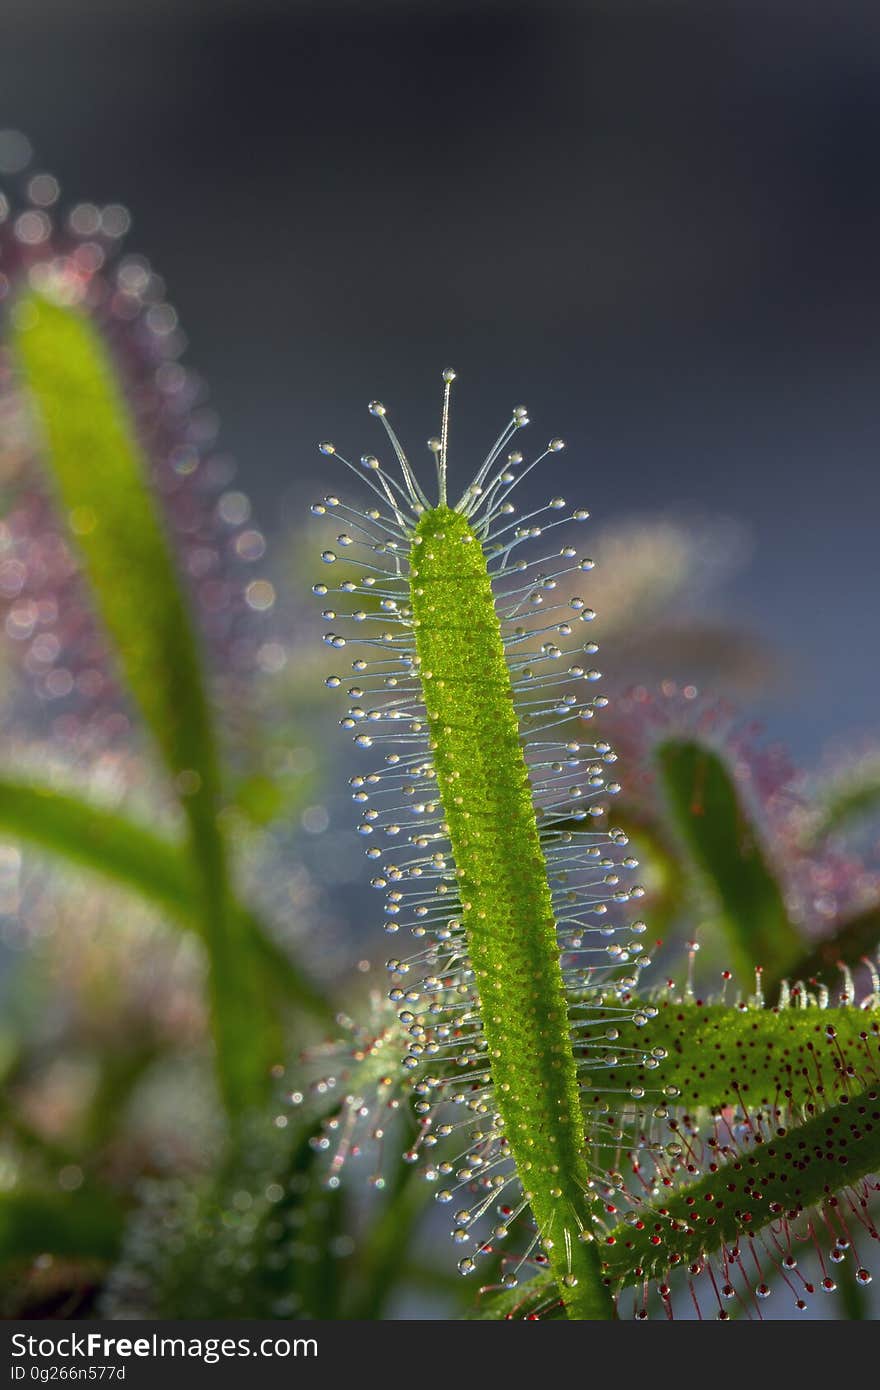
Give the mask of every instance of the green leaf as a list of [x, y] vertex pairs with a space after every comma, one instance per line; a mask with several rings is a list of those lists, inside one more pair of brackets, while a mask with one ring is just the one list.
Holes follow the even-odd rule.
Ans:
[[51, 786], [7, 777], [0, 779], [0, 830], [7, 836], [33, 844], [124, 885], [177, 916], [190, 918], [198, 912], [195, 875], [184, 846], [177, 845], [127, 818]]
[[[880, 1080], [880, 1013], [856, 1008], [822, 1009], [817, 1007], [769, 1009], [664, 1002], [655, 1017], [640, 1027], [621, 1017], [619, 1008], [609, 1008], [607, 1021], [616, 1027], [615, 1051], [621, 1067], [598, 1066], [592, 1077], [583, 1076], [585, 1103], [589, 1109], [607, 1103], [619, 1109], [622, 1087], [642, 1089], [649, 1095], [671, 1086], [677, 1094], [676, 1103], [690, 1109], [772, 1105], [783, 1096], [788, 1107], [805, 1111], [849, 1093], [852, 1087], [847, 1068], [864, 1083]], [[603, 1013], [590, 1005], [590, 1018], [600, 1025]]]
[[281, 784], [264, 774], [254, 773], [242, 780], [235, 788], [232, 804], [256, 826], [266, 826], [280, 814], [284, 806], [285, 796]]
[[[52, 787], [28, 781], [0, 778], [0, 829], [5, 835], [40, 847], [138, 893], [187, 928], [201, 930], [203, 910], [196, 873], [186, 846], [178, 845], [127, 818]], [[243, 925], [264, 968], [264, 974], [292, 1000], [326, 1023], [332, 1022], [335, 1011], [304, 972], [273, 940], [267, 927], [248, 909], [233, 901], [232, 910]]]
[[514, 1163], [522, 1174], [538, 1229], [554, 1235], [546, 1248], [571, 1320], [602, 1320], [613, 1316], [612, 1304], [600, 1280], [595, 1248], [577, 1235], [588, 1224], [593, 1200], [584, 1158], [577, 1074], [569, 1036], [552, 894], [488, 562], [489, 553], [464, 515], [442, 504], [422, 511], [414, 531], [408, 580], [414, 633], [438, 794], [461, 897], [461, 915], [475, 979], [486, 1004], [479, 1012], [481, 1034], [490, 1058], [494, 1098]]
[[271, 1058], [265, 1051], [265, 1029], [255, 1026], [260, 1000], [247, 937], [240, 918], [230, 909], [226, 857], [216, 818], [220, 803], [220, 776], [213, 723], [203, 680], [198, 646], [165, 531], [148, 485], [148, 470], [104, 344], [87, 318], [29, 291], [19, 300], [13, 318], [12, 346], [43, 437], [43, 457], [80, 553], [98, 614], [113, 643], [121, 671], [161, 751], [188, 817], [190, 842], [198, 873], [204, 930], [210, 957], [209, 987], [221, 1093], [231, 1114], [236, 1115], [265, 1095]]
[[[600, 1066], [584, 1097], [589, 1139], [597, 1138], [596, 1163], [603, 1167], [604, 1117], [609, 1114], [631, 1131], [636, 1149], [651, 1131], [652, 1113], [659, 1100], [673, 1109], [666, 1131], [690, 1164], [632, 1210], [639, 1222], [621, 1221], [600, 1240], [604, 1272], [613, 1285], [635, 1285], [696, 1261], [742, 1234], [754, 1235], [769, 1222], [795, 1218], [880, 1168], [880, 1011], [849, 1008], [796, 1007], [765, 1009], [668, 1001], [642, 1025], [622, 1018], [619, 1005], [608, 1004], [607, 1019], [591, 1005], [590, 1017], [602, 1035], [604, 1022], [614, 1026], [613, 1046], [621, 1066]], [[518, 1289], [482, 1300], [471, 1316], [491, 1319], [559, 1316], [555, 1281], [541, 1274]], [[695, 1125], [702, 1142], [688, 1150], [689, 1116], [724, 1111], [765, 1119], [751, 1143], [735, 1144], [729, 1119], [722, 1131], [731, 1140], [732, 1152], [716, 1147], [699, 1156], [711, 1127]], [[660, 1131], [655, 1128], [643, 1165], [647, 1178]]]
[[173, 774], [194, 773], [202, 785], [186, 799], [194, 818], [213, 814], [219, 779], [214, 734], [200, 666], [198, 644], [177, 575], [170, 545], [148, 484], [149, 468], [141, 451], [106, 348], [88, 319], [30, 292], [19, 301], [14, 317], [13, 347], [43, 435], [44, 457], [92, 588], [98, 613], [113, 642], [122, 672]]
[[754, 1234], [781, 1213], [791, 1218], [819, 1204], [845, 1184], [851, 1184], [880, 1169], [880, 1099], [875, 1089], [851, 1096], [792, 1129], [778, 1131], [774, 1138], [741, 1153], [735, 1163], [726, 1163], [663, 1200], [664, 1214], [645, 1212], [642, 1230], [624, 1223], [612, 1231], [604, 1249], [605, 1273], [614, 1281], [629, 1284], [664, 1275], [672, 1265], [708, 1254], [743, 1233]]
[[729, 773], [718, 754], [696, 743], [672, 740], [662, 744], [656, 753], [660, 779], [681, 838], [714, 897], [720, 920], [728, 934], [733, 966], [745, 973], [759, 965], [776, 974], [783, 972], [804, 953], [800, 937], [788, 918], [780, 887], [767, 862], [758, 833], [741, 802]]
[[117, 1256], [122, 1234], [122, 1215], [114, 1200], [106, 1193], [83, 1188], [71, 1193], [14, 1190], [0, 1194], [0, 1263], [16, 1260], [30, 1260], [44, 1253], [110, 1261]]

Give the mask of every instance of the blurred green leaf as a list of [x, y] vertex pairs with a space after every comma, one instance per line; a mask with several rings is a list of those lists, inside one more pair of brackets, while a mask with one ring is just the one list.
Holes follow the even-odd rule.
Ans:
[[785, 978], [792, 982], [799, 980], [808, 982], [813, 979], [829, 984], [840, 979], [840, 964], [855, 967], [867, 957], [875, 956], [880, 942], [880, 904], [874, 904], [840, 925], [832, 935], [806, 949], [802, 946], [800, 956], [789, 963], [786, 968], [768, 971], [765, 982], [768, 993], [779, 985], [781, 979]]
[[44, 439], [43, 457], [80, 554], [99, 615], [112, 640], [123, 675], [161, 751], [187, 815], [210, 960], [210, 998], [221, 1092], [232, 1116], [257, 1102], [265, 1094], [272, 1057], [266, 1054], [266, 1030], [254, 1023], [259, 1017], [259, 995], [251, 953], [241, 918], [230, 910], [226, 856], [216, 819], [220, 804], [220, 778], [214, 730], [202, 673], [198, 644], [178, 578], [170, 546], [148, 485], [148, 469], [105, 347], [86, 317], [29, 292], [19, 300], [13, 316], [12, 347]]
[[30, 1260], [44, 1253], [110, 1261], [118, 1254], [122, 1233], [122, 1215], [114, 1200], [105, 1192], [83, 1188], [73, 1192], [12, 1191], [0, 1193], [0, 1263], [15, 1260]]
[[770, 973], [784, 972], [803, 952], [802, 941], [788, 917], [780, 888], [765, 858], [758, 833], [742, 805], [730, 775], [717, 753], [694, 742], [672, 740], [661, 745], [656, 752], [660, 778], [676, 827], [695, 864], [704, 877], [714, 897], [719, 917], [727, 933], [736, 968], [747, 973], [756, 966], [762, 966]]
[[[155, 904], [184, 926], [201, 930], [202, 905], [198, 890], [198, 880], [186, 846], [179, 846], [134, 821], [75, 796], [32, 782], [0, 778], [0, 832], [44, 849], [127, 887]], [[268, 979], [292, 1000], [326, 1023], [332, 1022], [335, 1012], [303, 970], [275, 943], [267, 927], [248, 909], [233, 901], [232, 908], [251, 939]]]
[[[663, 1195], [663, 1216], [614, 1226], [602, 1246], [603, 1267], [609, 1279], [624, 1288], [667, 1276], [670, 1269], [737, 1241], [742, 1235], [753, 1237], [783, 1209], [807, 1210], [826, 1201], [830, 1193], [875, 1172], [880, 1161], [880, 1127], [856, 1118], [876, 1113], [876, 1091], [857, 1093], [752, 1148], [743, 1161], [720, 1163], [701, 1178]], [[470, 1315], [475, 1319], [496, 1319], [554, 1315], [558, 1298], [553, 1280], [542, 1274], [510, 1293], [489, 1294]], [[711, 1222], [700, 1218], [707, 1208], [712, 1212]], [[829, 1146], [830, 1135], [836, 1135], [836, 1143]], [[828, 1160], [829, 1147], [837, 1152]]]
[[14, 317], [13, 346], [45, 443], [43, 460], [50, 473], [92, 588], [96, 607], [111, 638], [128, 685], [158, 743], [171, 774], [201, 785], [183, 798], [193, 821], [214, 820], [219, 780], [213, 726], [202, 677], [199, 650], [165, 530], [148, 485], [149, 467], [141, 451], [107, 351], [87, 318], [31, 293], [19, 300]]
[[240, 781], [234, 791], [232, 804], [256, 826], [266, 826], [280, 814], [284, 806], [285, 798], [284, 789], [277, 781], [263, 774], [255, 773]]
[[0, 829], [4, 834], [40, 847], [136, 890], [138, 894], [177, 915], [192, 916], [197, 906], [195, 877], [185, 846], [176, 845], [135, 822], [81, 798], [35, 782], [4, 777], [0, 779]]

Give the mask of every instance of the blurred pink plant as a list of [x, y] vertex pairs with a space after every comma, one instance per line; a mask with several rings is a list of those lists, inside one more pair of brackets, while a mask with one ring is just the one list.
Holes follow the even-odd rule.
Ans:
[[[252, 522], [249, 498], [232, 486], [236, 465], [216, 448], [217, 421], [204, 402], [203, 384], [180, 360], [186, 342], [162, 280], [144, 258], [123, 251], [130, 218], [122, 206], [79, 203], [63, 214], [58, 183], [50, 174], [23, 171], [17, 196], [0, 190], [0, 312], [13, 313], [19, 287], [45, 288], [86, 313], [108, 345], [144, 451], [215, 678], [233, 688], [243, 672], [256, 669], [263, 636], [255, 619], [275, 602], [273, 585], [252, 572], [266, 551], [265, 538]], [[0, 616], [33, 692], [48, 710], [52, 733], [69, 740], [88, 729], [100, 742], [112, 742], [128, 733], [125, 704], [115, 686], [104, 638], [94, 623], [75, 555], [40, 468], [39, 450], [8, 352], [0, 347], [0, 477], [9, 500], [0, 524]]]
[[815, 841], [810, 832], [814, 814], [810, 798], [811, 775], [796, 768], [782, 745], [760, 743], [760, 726], [742, 719], [730, 702], [702, 696], [696, 686], [664, 681], [655, 689], [637, 685], [612, 701], [602, 716], [602, 729], [627, 769], [625, 800], [641, 813], [662, 824], [666, 814], [660, 798], [654, 752], [667, 739], [692, 739], [718, 752], [729, 770], [747, 813], [759, 829], [769, 862], [778, 876], [792, 920], [813, 937], [823, 937], [847, 917], [880, 900], [880, 864], [857, 853], [842, 841]]

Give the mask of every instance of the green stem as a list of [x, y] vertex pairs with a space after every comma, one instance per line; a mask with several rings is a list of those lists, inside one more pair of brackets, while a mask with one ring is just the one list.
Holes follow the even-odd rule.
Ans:
[[509, 1145], [570, 1318], [607, 1320], [615, 1315], [610, 1294], [602, 1285], [592, 1223], [580, 1101], [549, 885], [500, 629], [485, 554], [464, 516], [442, 506], [422, 514], [414, 538], [411, 577], [413, 618], [434, 761], [463, 905], [463, 920], [482, 1006], [481, 1011], [497, 1105]]

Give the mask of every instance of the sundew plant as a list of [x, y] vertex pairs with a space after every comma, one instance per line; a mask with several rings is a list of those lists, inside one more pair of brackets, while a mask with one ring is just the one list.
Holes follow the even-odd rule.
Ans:
[[[839, 1318], [869, 1317], [880, 1164], [880, 878], [868, 847], [880, 793], [875, 754], [836, 779], [801, 780], [692, 685], [616, 691], [596, 669], [587, 510], [560, 497], [517, 508], [539, 483], [552, 491], [563, 440], [526, 454], [528, 411], [517, 405], [479, 468], [466, 473], [450, 443], [451, 368], [426, 469], [410, 462], [381, 401], [369, 404], [385, 452], [351, 461], [324, 442], [322, 473], [338, 489], [311, 507], [325, 539], [291, 537], [289, 553], [324, 552], [318, 596], [335, 670], [311, 669], [306, 587], [263, 568], [266, 540], [214, 441], [162, 278], [124, 247], [129, 215], [115, 204], [63, 206], [55, 179], [29, 168], [0, 198], [0, 599], [4, 629], [3, 768], [0, 774], [0, 1267], [3, 1316], [378, 1319], [408, 1314], [491, 1319], [808, 1316], [813, 1293]], [[343, 692], [344, 766], [391, 950], [381, 988], [371, 988], [363, 914], [332, 957], [320, 912], [342, 898], [315, 835], [331, 819], [317, 798], [332, 778], [306, 678], [324, 709]], [[289, 754], [318, 747], [309, 777], [290, 776]]]
[[[590, 515], [557, 497], [520, 516], [511, 498], [525, 476], [565, 447], [556, 437], [529, 464], [511, 444], [530, 419], [520, 405], [455, 503], [449, 489], [449, 409], [454, 370], [447, 368], [440, 434], [428, 442], [437, 475], [425, 491], [378, 400], [368, 407], [384, 427], [397, 466], [391, 472], [371, 453], [359, 459], [374, 499], [359, 509], [328, 495], [313, 511], [343, 518], [336, 546], [357, 558], [349, 570], [336, 548], [322, 552], [340, 578], [313, 586], [318, 596], [363, 604], [343, 615], [367, 628], [351, 665], [350, 706], [342, 722], [370, 766], [350, 779], [391, 932], [415, 936], [416, 950], [387, 961], [420, 1123], [408, 1162], [429, 1151], [426, 1176], [440, 1184], [436, 1200], [454, 1209], [452, 1238], [462, 1249], [459, 1273], [478, 1276], [482, 1262], [494, 1270], [482, 1293], [510, 1289], [510, 1298], [485, 1301], [487, 1315], [612, 1319], [634, 1285], [636, 1317], [647, 1317], [652, 1293], [671, 1316], [671, 1273], [683, 1265], [697, 1312], [696, 1278], [702, 1276], [720, 1318], [769, 1294], [765, 1265], [777, 1268], [801, 1310], [814, 1286], [797, 1273], [797, 1223], [825, 1225], [834, 1241], [831, 1262], [878, 1235], [867, 1212], [879, 1150], [877, 983], [858, 1009], [848, 980], [839, 1009], [828, 1014], [829, 991], [784, 983], [776, 1006], [766, 1008], [758, 969], [755, 992], [732, 1007], [695, 999], [692, 988], [641, 989], [646, 922], [632, 919], [632, 902], [643, 896], [626, 832], [616, 826], [610, 799], [620, 792], [613, 748], [590, 728], [607, 699], [583, 691], [601, 677], [591, 662], [598, 647], [582, 637], [595, 612], [565, 582], [594, 568], [569, 534]], [[334, 630], [341, 613], [327, 607], [328, 645], [343, 649], [351, 639]], [[319, 448], [357, 472], [327, 441]], [[667, 757], [687, 759], [690, 750], [669, 745]], [[856, 1283], [872, 1279], [857, 1255]], [[823, 1266], [822, 1288], [837, 1287]]]
[[[605, 809], [599, 797], [618, 788], [605, 777], [613, 755], [605, 743], [570, 738], [571, 721], [591, 717], [602, 696], [582, 698], [578, 688], [600, 676], [590, 663], [596, 644], [570, 641], [594, 615], [581, 597], [555, 598], [562, 576], [592, 568], [568, 543], [536, 559], [520, 558], [525, 542], [543, 540], [562, 521], [587, 519], [559, 499], [520, 522], [509, 497], [529, 469], [507, 446], [529, 418], [519, 406], [473, 480], [453, 506], [447, 494], [449, 398], [454, 371], [446, 370], [441, 435], [429, 444], [437, 458], [437, 498], [428, 501], [379, 402], [369, 407], [385, 427], [400, 468], [400, 483], [370, 455], [362, 459], [379, 505], [350, 518], [338, 545], [367, 547], [370, 557], [358, 584], [343, 576], [331, 592], [344, 595], [356, 588], [379, 604], [375, 612], [355, 611], [356, 620], [373, 623], [373, 660], [358, 658], [345, 727], [355, 727], [354, 744], [382, 755], [378, 766], [353, 778], [363, 834], [392, 845], [368, 849], [394, 930], [414, 928], [421, 950], [390, 963], [402, 1025], [411, 1040], [405, 1064], [418, 1074], [425, 1135], [431, 1132], [438, 1098], [462, 1097], [470, 1117], [452, 1125], [466, 1174], [437, 1195], [452, 1203], [477, 1175], [487, 1174], [488, 1196], [460, 1214], [454, 1238], [470, 1244], [470, 1226], [515, 1184], [515, 1208], [530, 1206], [538, 1228], [533, 1243], [545, 1254], [575, 1317], [608, 1316], [612, 1302], [601, 1281], [591, 1209], [579, 1066], [569, 1035], [575, 1028], [583, 1060], [592, 1058], [594, 1022], [587, 998], [570, 1020], [568, 998], [609, 976], [620, 962], [640, 961], [642, 922], [606, 926], [608, 903], [627, 902], [640, 891], [620, 886], [635, 867], [622, 832], [593, 829]], [[458, 1264], [463, 1274], [475, 1268], [468, 1253]], [[326, 640], [335, 648], [345, 640], [332, 632]], [[542, 458], [563, 448], [554, 438]], [[323, 506], [349, 511], [330, 497]]]

